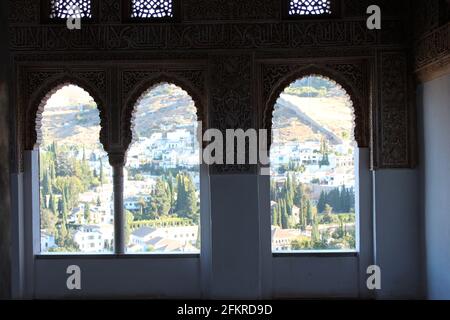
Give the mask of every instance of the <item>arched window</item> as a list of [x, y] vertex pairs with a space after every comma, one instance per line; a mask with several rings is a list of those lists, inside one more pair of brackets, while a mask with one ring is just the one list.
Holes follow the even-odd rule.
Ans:
[[65, 85], [52, 94], [45, 103], [42, 118], [37, 125], [38, 131], [38, 137], [42, 137], [40, 144], [40, 187], [41, 253], [57, 252], [106, 253], [113, 251], [113, 195], [111, 167], [108, 162], [108, 157], [99, 141], [100, 125], [99, 113], [95, 102], [89, 94], [78, 86], [70, 85]]
[[270, 157], [271, 163], [271, 192], [272, 252], [314, 250], [356, 250], [355, 182], [356, 180], [355, 157], [354, 124], [352, 102], [344, 89], [332, 80], [319, 76], [308, 76], [291, 83], [279, 97], [274, 108], [272, 124], [273, 138]]
[[53, 18], [60, 19], [66, 19], [74, 16], [78, 16], [81, 18], [91, 18], [92, 16], [91, 0], [51, 0], [50, 5], [50, 18], [55, 19]]
[[173, 5], [172, 0], [132, 0], [131, 13], [131, 18], [168, 18], [173, 17]]
[[332, 6], [331, 0], [289, 0], [288, 14], [291, 16], [298, 16], [319, 15], [327, 15], [332, 13], [331, 5]]
[[124, 203], [126, 219], [125, 241], [128, 253], [198, 253], [200, 249], [199, 225], [200, 221], [200, 187], [199, 144], [197, 138], [197, 120], [194, 102], [187, 92], [172, 84], [160, 83], [143, 94], [136, 104], [133, 123], [133, 141], [127, 153], [127, 159], [124, 176]]

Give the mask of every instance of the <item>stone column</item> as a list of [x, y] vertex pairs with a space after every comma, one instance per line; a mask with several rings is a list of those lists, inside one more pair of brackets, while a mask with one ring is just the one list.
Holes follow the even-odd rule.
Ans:
[[109, 153], [109, 162], [113, 169], [113, 181], [114, 203], [114, 250], [115, 254], [125, 254], [125, 233], [124, 235], [125, 222], [123, 202], [123, 195], [124, 183], [123, 176], [124, 160], [125, 158], [123, 153]]

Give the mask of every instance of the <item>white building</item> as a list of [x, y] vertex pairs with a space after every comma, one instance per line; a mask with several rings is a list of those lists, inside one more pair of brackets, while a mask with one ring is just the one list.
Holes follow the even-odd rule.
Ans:
[[89, 253], [102, 252], [108, 251], [108, 247], [111, 248], [113, 243], [114, 229], [112, 225], [84, 225], [77, 230], [74, 235], [74, 240], [80, 248], [80, 251]]
[[[169, 245], [174, 249], [169, 251], [175, 251], [176, 246], [174, 240], [179, 244], [178, 247], [189, 248], [196, 243], [198, 236], [198, 226], [182, 226], [178, 227], [168, 227], [162, 228], [142, 227], [133, 231], [130, 237], [130, 243], [129, 247], [134, 247], [134, 251], [145, 251], [146, 247], [150, 246], [156, 249], [161, 249], [157, 246], [165, 247], [163, 246]], [[164, 239], [164, 243], [160, 241]]]

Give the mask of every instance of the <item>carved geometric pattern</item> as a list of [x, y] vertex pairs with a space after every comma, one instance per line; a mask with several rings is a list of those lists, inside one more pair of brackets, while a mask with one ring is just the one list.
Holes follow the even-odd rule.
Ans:
[[100, 21], [105, 22], [120, 22], [121, 18], [120, 2], [116, 0], [102, 0], [100, 3]]
[[132, 0], [132, 12], [131, 14], [133, 18], [154, 18], [173, 17], [172, 0]]
[[436, 29], [429, 33], [417, 42], [415, 54], [415, 70], [423, 74], [420, 78], [432, 78], [432, 74], [427, 75], [426, 73], [431, 73], [431, 71], [437, 68], [433, 66], [438, 65], [437, 69], [444, 68], [446, 63], [450, 58], [450, 23]]
[[[252, 77], [251, 56], [243, 54], [241, 55], [216, 55], [211, 58], [213, 67], [211, 71], [210, 82], [211, 94], [210, 117], [210, 124], [212, 128], [219, 129], [224, 135], [226, 129], [242, 129], [245, 131], [251, 128], [255, 128], [255, 121], [252, 103]], [[252, 173], [256, 172], [256, 167], [248, 164], [237, 164], [235, 165], [213, 165], [211, 168], [211, 174], [248, 173]], [[245, 152], [249, 151], [248, 144]], [[246, 159], [249, 158], [247, 153]]]
[[22, 0], [15, 0], [9, 2], [9, 15], [8, 19], [10, 23], [39, 23], [39, 12], [40, 6], [38, 1]]
[[376, 149], [378, 153], [376, 167], [390, 168], [407, 167], [412, 164], [410, 141], [410, 114], [409, 109], [410, 99], [408, 93], [408, 87], [407, 58], [403, 53], [392, 52], [394, 53], [383, 53], [381, 60], [381, 98], [377, 120], [379, 121], [377, 138], [379, 147]]
[[298, 15], [318, 15], [331, 14], [331, 0], [290, 0], [289, 5], [289, 15], [293, 16]]
[[183, 20], [188, 21], [207, 21], [218, 20], [222, 21], [227, 20], [251, 20], [278, 19], [281, 15], [281, 7], [278, 0], [244, 0], [183, 0]]
[[51, 0], [51, 5], [50, 18], [57, 18], [64, 19], [72, 17], [85, 18], [92, 18], [91, 7], [91, 0]]

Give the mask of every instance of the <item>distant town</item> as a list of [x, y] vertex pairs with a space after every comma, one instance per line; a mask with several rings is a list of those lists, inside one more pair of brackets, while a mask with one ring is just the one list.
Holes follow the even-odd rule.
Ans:
[[[350, 130], [334, 130], [301, 108], [296, 109], [296, 97], [304, 98], [305, 92], [294, 92], [303, 84], [299, 83], [280, 97], [274, 115], [274, 138], [271, 150], [271, 194], [272, 250], [278, 252], [297, 250], [355, 250], [355, 190], [354, 148]], [[127, 154], [127, 161], [124, 173], [124, 206], [126, 218], [126, 244], [128, 253], [198, 253], [200, 249], [200, 204], [199, 147], [196, 134], [196, 114], [193, 102], [184, 91], [173, 85], [162, 84], [142, 98], [136, 108], [134, 140]], [[80, 102], [74, 102], [72, 98], [86, 93], [72, 86], [55, 93], [68, 96], [48, 102], [43, 119], [43, 144], [40, 149], [41, 203], [41, 251], [45, 253], [62, 252], [105, 253], [112, 252], [114, 244], [112, 175], [107, 156], [99, 142], [88, 138], [99, 134], [98, 113], [87, 97]], [[337, 90], [319, 83], [316, 87], [328, 89], [317, 96], [325, 103], [332, 101]], [[299, 131], [305, 132], [306, 128], [311, 131], [299, 141], [293, 139]], [[76, 139], [70, 136], [68, 128], [82, 136]], [[307, 95], [305, 102], [315, 98]], [[152, 116], [160, 121], [149, 120]], [[295, 121], [298, 127], [291, 128]], [[281, 124], [276, 126], [277, 118]], [[311, 90], [305, 93], [311, 95]]]

